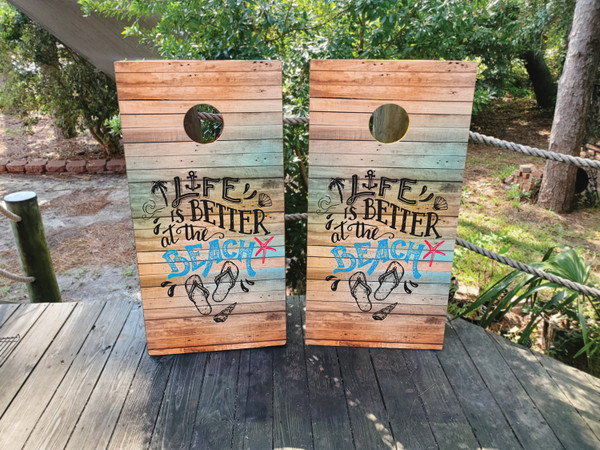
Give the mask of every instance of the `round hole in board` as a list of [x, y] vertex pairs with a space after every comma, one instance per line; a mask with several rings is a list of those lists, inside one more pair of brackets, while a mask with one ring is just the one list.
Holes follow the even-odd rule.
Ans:
[[371, 134], [378, 142], [385, 143], [392, 143], [400, 141], [407, 133], [409, 126], [409, 116], [405, 109], [396, 104], [385, 104], [378, 107], [372, 114], [369, 121], [369, 127]]
[[196, 142], [204, 144], [212, 143], [218, 139], [222, 133], [224, 125], [223, 118], [220, 112], [214, 106], [207, 104], [199, 104], [190, 108], [187, 112], [184, 118], [184, 129], [189, 138]]

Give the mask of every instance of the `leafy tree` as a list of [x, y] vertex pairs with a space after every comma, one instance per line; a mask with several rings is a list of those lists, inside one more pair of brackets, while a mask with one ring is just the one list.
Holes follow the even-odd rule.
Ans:
[[0, 96], [0, 107], [11, 110], [25, 117], [38, 112], [52, 115], [55, 123], [67, 138], [73, 137], [80, 131], [88, 129], [92, 135], [101, 145], [107, 156], [120, 152], [120, 136], [112, 131], [108, 121], [119, 112], [114, 82], [73, 51], [60, 43], [53, 36], [8, 5], [2, 2], [0, 6], [0, 59], [3, 64], [1, 69], [4, 82], [3, 92]]

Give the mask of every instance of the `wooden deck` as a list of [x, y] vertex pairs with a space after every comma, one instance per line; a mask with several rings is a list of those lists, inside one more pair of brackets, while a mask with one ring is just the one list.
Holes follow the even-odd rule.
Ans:
[[[461, 320], [447, 325], [444, 351], [428, 351], [305, 346], [302, 340], [301, 296], [288, 298], [288, 346], [272, 348], [156, 357], [147, 356], [140, 303], [85, 303], [0, 305], [0, 449], [49, 448], [192, 448], [209, 449], [274, 448], [361, 449], [384, 448], [486, 448], [571, 449], [600, 448], [600, 380], [490, 334]], [[18, 336], [18, 343], [6, 340]]]

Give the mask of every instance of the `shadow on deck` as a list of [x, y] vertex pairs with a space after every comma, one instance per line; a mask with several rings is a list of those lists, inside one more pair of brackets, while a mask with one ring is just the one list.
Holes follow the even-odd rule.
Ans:
[[447, 325], [444, 351], [434, 351], [305, 346], [302, 340], [302, 297], [289, 297], [288, 302], [288, 345], [284, 347], [156, 357], [147, 356], [141, 305], [136, 303], [87, 303], [0, 305], [0, 337], [19, 337], [18, 342], [0, 342], [0, 448], [207, 448], [308, 448], [327, 449], [416, 448], [478, 448], [579, 449], [600, 447], [600, 380], [544, 356], [515, 345], [459, 319]]

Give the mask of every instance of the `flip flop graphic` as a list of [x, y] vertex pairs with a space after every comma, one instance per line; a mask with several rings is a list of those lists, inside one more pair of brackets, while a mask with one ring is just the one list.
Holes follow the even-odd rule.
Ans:
[[226, 261], [223, 265], [219, 274], [215, 278], [216, 288], [212, 295], [213, 300], [216, 302], [222, 302], [226, 297], [235, 284], [239, 273], [238, 267], [230, 261]]
[[366, 312], [370, 311], [372, 307], [372, 304], [369, 298], [372, 291], [372, 289], [368, 286], [365, 274], [362, 272], [356, 272], [351, 276], [349, 280], [350, 292], [352, 296], [355, 300], [360, 310]]
[[201, 278], [197, 275], [192, 275], [185, 280], [185, 287], [189, 300], [193, 303], [200, 314], [207, 315], [212, 312], [212, 308], [208, 301], [208, 298], [210, 294], [208, 290], [203, 284]]
[[376, 300], [381, 301], [386, 299], [390, 294], [399, 284], [404, 274], [404, 268], [398, 261], [392, 261], [388, 266], [386, 271], [381, 275], [379, 277], [379, 286], [375, 292], [374, 296]]

